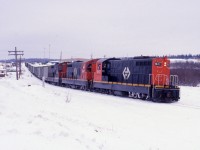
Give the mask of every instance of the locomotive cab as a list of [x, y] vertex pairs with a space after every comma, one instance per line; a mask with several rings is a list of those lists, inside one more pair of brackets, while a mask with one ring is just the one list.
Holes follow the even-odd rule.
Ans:
[[156, 58], [152, 59], [152, 80], [151, 84], [153, 85], [160, 86], [164, 86], [169, 85], [170, 75], [170, 70], [169, 66], [170, 62], [166, 57], [162, 58]]
[[68, 62], [63, 62], [59, 64], [58, 67], [58, 71], [59, 81], [59, 85], [62, 85], [62, 79], [65, 78], [66, 78], [67, 68], [67, 66]]
[[98, 59], [93, 59], [91, 60], [90, 60], [86, 62], [83, 63], [82, 68], [81, 75], [81, 79], [89, 81], [92, 81], [94, 77], [94, 71], [95, 73], [97, 68], [96, 67], [96, 61], [97, 63]]
[[111, 65], [110, 61], [113, 60], [121, 60], [118, 58], [112, 58], [106, 59], [108, 58], [102, 58], [104, 59], [99, 59], [96, 63], [96, 71], [94, 73], [94, 81], [105, 81], [109, 82], [110, 81], [109, 79], [110, 77]]
[[180, 93], [179, 92], [180, 90], [178, 86], [178, 76], [174, 75], [170, 75], [170, 60], [165, 57], [163, 58], [154, 58], [152, 61], [152, 73], [150, 76], [151, 83], [152, 87], [150, 93], [151, 97], [153, 101], [157, 101], [161, 102], [163, 101], [165, 102], [178, 101]]

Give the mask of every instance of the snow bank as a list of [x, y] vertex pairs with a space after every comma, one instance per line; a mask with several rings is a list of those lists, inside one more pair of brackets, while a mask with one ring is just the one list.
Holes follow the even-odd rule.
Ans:
[[15, 81], [15, 74], [9, 74], [9, 76], [0, 80], [0, 144], [1, 149], [8, 150], [64, 150], [68, 149], [75, 150], [122, 150], [178, 150], [176, 149], [186, 150], [190, 149], [195, 150], [200, 150], [200, 145], [199, 141], [200, 137], [200, 132], [199, 128], [200, 124], [200, 88], [190, 87], [181, 87], [181, 99], [179, 103], [166, 104], [162, 104], [106, 95], [69, 89], [46, 84], [45, 88], [42, 87], [42, 82], [33, 76], [26, 70], [21, 80]]

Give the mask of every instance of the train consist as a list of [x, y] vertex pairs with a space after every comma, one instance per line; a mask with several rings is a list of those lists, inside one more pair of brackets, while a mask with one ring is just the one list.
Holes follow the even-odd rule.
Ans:
[[57, 63], [53, 65], [35, 65], [28, 63], [26, 63], [27, 68], [39, 79], [45, 78], [45, 82], [61, 86], [78, 89], [97, 92], [115, 95], [122, 96], [131, 97], [136, 99], [149, 100], [156, 102], [174, 102], [179, 100], [180, 90], [178, 86], [178, 76], [170, 74], [170, 60], [166, 57], [142, 57], [124, 58], [109, 58], [93, 59], [86, 61], [81, 61], [67, 62]]

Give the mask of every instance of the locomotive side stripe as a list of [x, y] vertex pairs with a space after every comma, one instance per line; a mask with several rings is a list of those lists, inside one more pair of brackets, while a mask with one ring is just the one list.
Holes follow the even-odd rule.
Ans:
[[99, 83], [112, 84], [126, 85], [131, 86], [138, 86], [145, 87], [149, 87], [152, 85], [148, 84], [134, 84], [128, 83], [114, 82], [100, 81], [95, 81], [93, 82]]
[[[129, 83], [115, 82], [100, 81], [93, 81], [97, 83], [112, 84], [117, 84], [121, 85], [134, 86], [146, 87], [150, 87], [152, 85], [148, 84], [133, 84]], [[83, 79], [78, 79], [66, 78], [62, 78], [62, 80], [74, 80], [78, 81], [76, 80], [81, 81], [88, 81]], [[155, 88], [169, 88], [169, 86], [157, 85], [156, 84]], [[55, 78], [53, 79], [57, 79], [59, 78]], [[178, 88], [177, 86], [176, 88]]]
[[[169, 88], [171, 87], [167, 86], [156, 85], [155, 88]], [[175, 88], [179, 89], [178, 85], [177, 87], [176, 85]], [[173, 89], [174, 89], [174, 88], [173, 87]]]
[[62, 78], [62, 80], [69, 80], [82, 81], [88, 81], [83, 79], [78, 79], [66, 78]]

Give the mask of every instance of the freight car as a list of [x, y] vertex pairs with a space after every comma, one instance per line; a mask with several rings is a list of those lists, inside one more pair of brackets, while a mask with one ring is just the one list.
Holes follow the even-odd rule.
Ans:
[[[178, 86], [178, 77], [175, 75], [170, 75], [170, 61], [165, 57], [134, 57], [132, 58], [111, 58], [93, 59], [88, 61], [84, 61], [66, 62], [56, 64], [48, 67], [48, 75], [45, 81], [50, 83], [68, 87], [73, 88], [92, 91], [97, 92], [110, 94], [114, 95], [121, 96], [131, 97], [136, 99], [151, 100], [155, 102], [171, 102], [179, 100], [180, 90]], [[40, 79], [42, 73], [37, 71], [32, 71], [39, 67], [34, 67], [30, 64], [27, 64], [27, 66], [32, 73]], [[40, 66], [39, 68], [44, 68], [44, 66]]]

